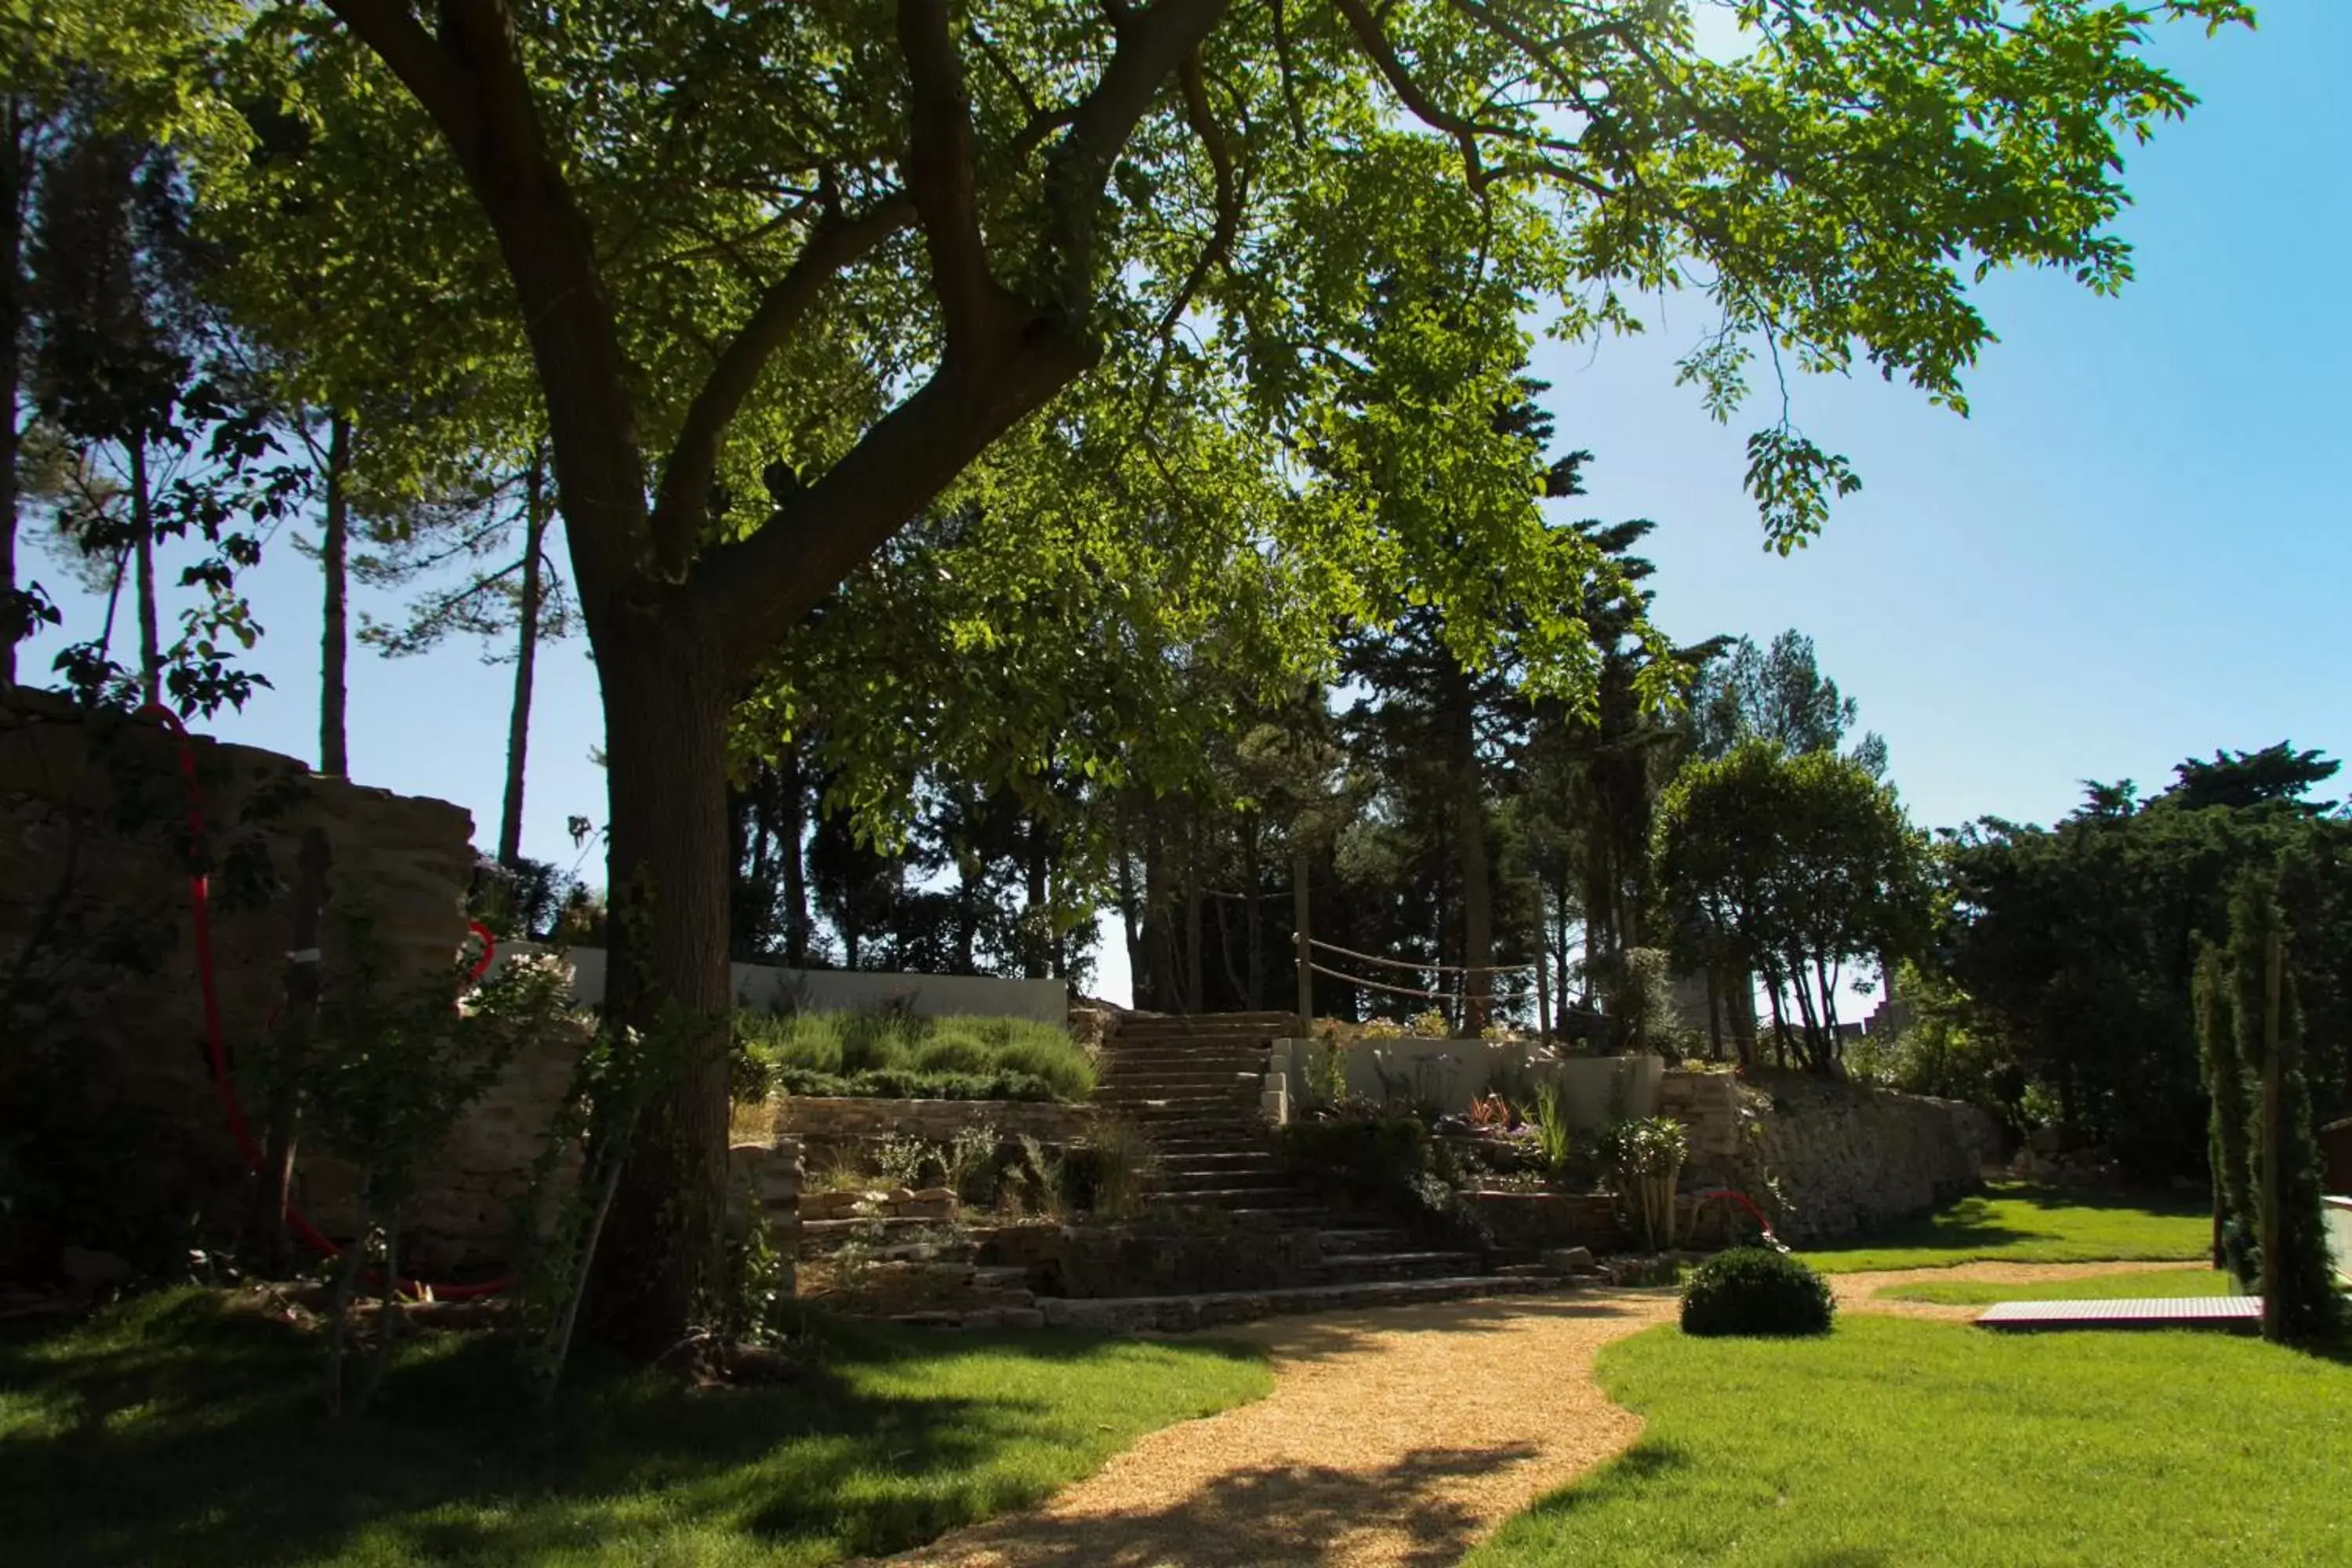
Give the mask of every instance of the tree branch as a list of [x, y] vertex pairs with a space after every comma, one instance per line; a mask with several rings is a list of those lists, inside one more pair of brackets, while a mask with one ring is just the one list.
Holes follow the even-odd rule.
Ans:
[[1094, 363], [1100, 351], [1095, 343], [1034, 321], [1007, 351], [979, 368], [943, 364], [922, 386], [870, 428], [848, 454], [748, 538], [709, 550], [694, 581], [702, 611], [718, 629], [731, 679], [747, 682], [788, 628], [923, 509], [1017, 421], [1040, 408]]
[[1059, 261], [1056, 305], [1066, 321], [1083, 320], [1092, 286], [1092, 246], [1097, 204], [1114, 163], [1153, 100], [1224, 16], [1229, 0], [1161, 0], [1142, 13], [1122, 5], [1112, 11], [1118, 43], [1100, 79], [1077, 107], [1047, 175], [1047, 194], [1054, 218], [1050, 239]]
[[505, 0], [435, 0], [436, 36], [428, 37], [402, 0], [327, 0], [339, 17], [391, 67], [433, 117], [491, 225], [514, 284], [547, 407], [567, 532], [583, 594], [602, 608], [623, 593], [650, 549], [643, 458], [614, 315], [599, 275], [592, 230], [546, 141]]
[[454, 142], [462, 126], [471, 132], [474, 110], [447, 58], [415, 16], [405, 0], [323, 0], [327, 7], [392, 70]]
[[688, 411], [667, 463], [652, 520], [656, 568], [673, 581], [688, 569], [703, 518], [707, 496], [726, 430], [766, 366], [804, 319], [832, 279], [915, 219], [915, 203], [903, 195], [890, 196], [856, 217], [823, 219], [784, 275], [767, 289], [744, 324], [722, 350]]
[[989, 267], [977, 212], [974, 134], [958, 53], [950, 33], [950, 0], [900, 0], [898, 11], [899, 44], [909, 75], [908, 185], [931, 257], [934, 291], [941, 312], [947, 357], [953, 358], [978, 346], [985, 335], [1000, 293]]

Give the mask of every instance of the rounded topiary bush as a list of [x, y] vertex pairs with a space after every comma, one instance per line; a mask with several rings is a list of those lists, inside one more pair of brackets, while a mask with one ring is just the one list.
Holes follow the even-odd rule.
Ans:
[[1835, 1302], [1827, 1281], [1796, 1258], [1759, 1247], [1742, 1247], [1721, 1252], [1701, 1262], [1686, 1281], [1682, 1293], [1681, 1325], [1685, 1332], [1696, 1335], [1794, 1336], [1825, 1333], [1831, 1329]]

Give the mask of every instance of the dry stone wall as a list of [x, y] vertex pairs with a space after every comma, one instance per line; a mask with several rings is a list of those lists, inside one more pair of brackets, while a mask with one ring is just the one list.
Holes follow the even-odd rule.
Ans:
[[1006, 1137], [1030, 1136], [1049, 1146], [1063, 1146], [1085, 1141], [1096, 1129], [1097, 1114], [1089, 1106], [1045, 1102], [789, 1096], [777, 1102], [774, 1129], [801, 1138], [811, 1161], [822, 1165], [844, 1151], [857, 1151], [892, 1137], [909, 1137], [944, 1145], [967, 1128], [992, 1126]]
[[1686, 1123], [1693, 1148], [1683, 1187], [1718, 1184], [1737, 1187], [1776, 1213], [1776, 1227], [1784, 1239], [1800, 1244], [1846, 1237], [1930, 1208], [1976, 1185], [2004, 1152], [2000, 1127], [1989, 1114], [1966, 1104], [1791, 1074], [1668, 1073], [1661, 1088], [1661, 1110]]
[[[251, 1080], [286, 994], [301, 841], [315, 828], [331, 858], [318, 932], [329, 979], [345, 951], [346, 915], [364, 915], [387, 995], [454, 984], [454, 965], [467, 935], [464, 897], [475, 862], [469, 814], [455, 805], [321, 777], [288, 756], [197, 736], [184, 745], [157, 724], [86, 710], [51, 693], [16, 690], [0, 697], [0, 975], [10, 981], [0, 1022], [16, 1048], [0, 1053], [0, 1124], [37, 1114], [63, 1117], [120, 1144], [113, 1153], [136, 1182], [110, 1196], [152, 1218], [195, 1215], [232, 1226], [247, 1205], [249, 1183], [211, 1078], [189, 891], [192, 869], [210, 873], [212, 972], [233, 1075]], [[417, 1267], [433, 1269], [496, 1258], [509, 1240], [515, 1205], [550, 1116], [566, 1090], [585, 1032], [560, 1031], [520, 1057], [423, 1172], [423, 1188], [405, 1218]], [[351, 1181], [331, 1160], [307, 1156], [298, 1168], [296, 1200], [331, 1237], [349, 1228]], [[73, 1102], [31, 1105], [30, 1078], [44, 1063], [70, 1065]], [[41, 1268], [44, 1255], [81, 1237], [18, 1235], [0, 1268]], [[184, 759], [192, 766], [205, 831], [193, 833]]]

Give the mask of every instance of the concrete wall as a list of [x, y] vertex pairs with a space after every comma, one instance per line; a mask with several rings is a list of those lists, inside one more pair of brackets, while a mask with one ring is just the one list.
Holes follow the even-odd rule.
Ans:
[[2326, 1232], [2335, 1271], [2348, 1284], [2352, 1284], [2352, 1196], [2331, 1195], [2325, 1199]]
[[[1473, 1100], [1493, 1092], [1497, 1076], [1559, 1083], [1568, 1121], [1574, 1129], [1590, 1131], [1616, 1118], [1654, 1115], [1665, 1066], [1657, 1056], [1532, 1058], [1528, 1047], [1472, 1040], [1399, 1038], [1346, 1042], [1348, 1093], [1380, 1103], [1384, 1095], [1382, 1074], [1408, 1098], [1425, 1096], [1446, 1111], [1465, 1111]], [[1269, 1080], [1277, 1073], [1286, 1105], [1277, 1120], [1314, 1103], [1327, 1047], [1318, 1042], [1286, 1039], [1276, 1042], [1270, 1059]]]
[[[798, 970], [739, 963], [731, 967], [738, 1005], [759, 1010], [856, 1011], [891, 1004], [925, 1016], [967, 1015], [1017, 1017], [1049, 1023], [1065, 1023], [1069, 1010], [1069, 984], [1064, 980], [918, 974], [865, 971]], [[587, 1006], [602, 1001], [607, 954], [601, 949], [582, 947], [567, 950], [575, 970], [575, 996]]]

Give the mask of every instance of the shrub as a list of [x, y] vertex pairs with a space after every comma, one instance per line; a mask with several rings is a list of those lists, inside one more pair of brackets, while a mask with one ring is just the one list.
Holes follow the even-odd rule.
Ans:
[[1798, 1258], [1763, 1248], [1747, 1247], [1723, 1251], [1705, 1260], [1691, 1274], [1683, 1289], [1681, 1308], [1682, 1331], [1695, 1335], [1797, 1336], [1827, 1333], [1831, 1328], [1835, 1304], [1828, 1282]]
[[773, 1069], [768, 1076], [750, 1065], [738, 1072], [737, 1082], [749, 1090], [763, 1082], [791, 1093], [868, 1095], [891, 1098], [961, 1098], [1081, 1101], [1094, 1087], [1094, 1066], [1085, 1050], [1062, 1026], [1020, 1019], [955, 1016], [933, 1019], [889, 1008], [853, 1013], [741, 1014], [737, 1020], [738, 1048]]
[[1139, 1209], [1158, 1163], [1158, 1151], [1139, 1128], [1117, 1121], [1107, 1123], [1091, 1142], [1071, 1147], [1062, 1158], [1059, 1174], [1060, 1197], [1068, 1208], [1106, 1218], [1128, 1218]]
[[1282, 1150], [1286, 1165], [1359, 1200], [1395, 1200], [1412, 1196], [1415, 1180], [1429, 1170], [1431, 1156], [1429, 1132], [1421, 1121], [1410, 1116], [1292, 1122], [1282, 1129]]
[[1000, 1071], [987, 1074], [930, 1073], [892, 1068], [843, 1075], [782, 1067], [774, 1073], [773, 1085], [786, 1094], [830, 1097], [892, 1099], [928, 1099], [1050, 1102], [1058, 1100], [1052, 1084], [1028, 1074]]

